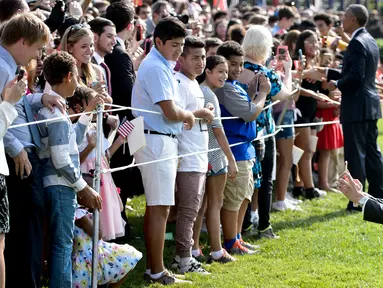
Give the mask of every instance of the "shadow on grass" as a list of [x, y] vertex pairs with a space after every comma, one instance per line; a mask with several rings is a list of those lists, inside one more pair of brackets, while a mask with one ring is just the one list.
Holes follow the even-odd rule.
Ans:
[[273, 225], [273, 229], [276, 231], [282, 231], [280, 230], [299, 228], [308, 227], [316, 223], [325, 222], [330, 221], [330, 220], [338, 217], [342, 217], [350, 215], [350, 212], [349, 212], [344, 209], [336, 211], [333, 212], [320, 215], [311, 216], [306, 218], [302, 218], [291, 221], [286, 221], [274, 222]]

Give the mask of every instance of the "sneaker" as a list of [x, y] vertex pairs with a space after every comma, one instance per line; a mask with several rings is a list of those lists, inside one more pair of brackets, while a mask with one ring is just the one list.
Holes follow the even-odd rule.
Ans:
[[320, 196], [320, 194], [313, 188], [308, 188], [310, 189], [305, 189], [304, 193], [304, 197], [309, 200], [316, 198], [319, 198]]
[[319, 189], [318, 188], [314, 188], [315, 192], [316, 190], [319, 195], [319, 197], [323, 197], [327, 196], [327, 192]]
[[246, 248], [250, 250], [251, 250], [255, 251], [260, 249], [260, 246], [258, 245], [253, 245], [244, 241], [242, 240], [244, 239], [241, 239], [239, 240], [241, 245]]
[[262, 231], [258, 231], [257, 239], [278, 239], [281, 237], [274, 234], [273, 230], [271, 226], [268, 227], [268, 228]]
[[272, 209], [276, 211], [280, 211], [280, 212], [288, 210], [299, 211], [301, 211], [302, 210], [300, 206], [291, 204], [292, 203], [285, 200], [283, 201], [279, 201], [272, 203]]
[[326, 196], [327, 194], [326, 192], [317, 188], [308, 188], [310, 189], [305, 189], [304, 194], [305, 198], [310, 200], [316, 198], [321, 198]]
[[304, 188], [302, 187], [294, 187], [292, 193], [293, 197], [295, 198], [299, 198], [299, 197], [304, 195]]
[[260, 250], [256, 250], [254, 251], [247, 248], [241, 245], [239, 240], [236, 240], [236, 241], [230, 250], [228, 250], [228, 254], [229, 253], [232, 255], [251, 255], [256, 254], [260, 252]]
[[173, 261], [171, 265], [170, 266], [173, 271], [176, 271], [179, 265], [180, 261], [180, 257], [181, 256], [177, 255], [173, 257]]
[[203, 255], [201, 248], [200, 250], [200, 254], [197, 256], [192, 255], [193, 258], [197, 260], [197, 261], [201, 263], [205, 263], [206, 262], [206, 258], [204, 254]]
[[224, 249], [223, 250], [223, 256], [217, 259], [214, 259], [211, 254], [208, 256], [207, 261], [208, 264], [213, 264], [211, 263], [215, 262], [223, 264], [236, 261], [236, 259], [232, 256]]
[[296, 205], [303, 203], [303, 201], [298, 199], [294, 198], [292, 194], [288, 192], [286, 192], [285, 196], [285, 200], [286, 200], [291, 203], [291, 204]]
[[152, 278], [150, 275], [145, 273], [143, 276], [147, 278], [145, 279], [149, 284], [152, 283], [159, 283], [163, 285], [180, 284], [192, 284], [192, 282], [190, 281], [179, 279], [173, 274], [167, 270], [165, 270], [160, 278], [156, 279]]
[[210, 275], [210, 273], [206, 271], [206, 270], [202, 268], [202, 264], [195, 259], [196, 258], [191, 257], [191, 259], [185, 266], [181, 267], [180, 264], [180, 262], [177, 268], [178, 273], [184, 274], [187, 273], [197, 273], [201, 275]]

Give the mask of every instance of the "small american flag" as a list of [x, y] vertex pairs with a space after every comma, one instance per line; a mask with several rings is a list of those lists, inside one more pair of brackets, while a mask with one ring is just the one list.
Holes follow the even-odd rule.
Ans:
[[124, 138], [125, 138], [132, 132], [135, 127], [129, 120], [126, 120], [120, 125], [117, 132], [118, 132], [118, 134]]

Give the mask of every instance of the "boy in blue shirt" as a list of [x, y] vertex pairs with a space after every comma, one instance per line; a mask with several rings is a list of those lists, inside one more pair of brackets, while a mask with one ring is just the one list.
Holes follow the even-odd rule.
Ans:
[[[255, 254], [258, 247], [249, 244], [243, 241], [240, 234], [243, 220], [248, 204], [252, 197], [254, 184], [252, 169], [255, 158], [255, 149], [251, 143], [257, 136], [256, 122], [255, 121], [263, 109], [266, 97], [270, 90], [270, 83], [264, 75], [255, 75], [253, 80], [249, 83], [249, 94], [238, 85], [237, 81], [243, 70], [244, 58], [244, 53], [240, 45], [236, 42], [232, 41], [227, 41], [218, 48], [217, 54], [226, 58], [229, 65], [228, 79], [223, 87], [215, 91], [220, 104], [222, 118], [236, 116], [241, 119], [227, 120], [223, 122], [225, 133], [230, 144], [241, 142], [246, 142], [246, 143], [232, 147], [232, 151], [237, 162], [238, 170], [237, 176], [235, 180], [227, 179], [224, 195], [224, 201], [221, 214], [225, 248], [231, 254]], [[258, 89], [257, 97], [255, 97]]]

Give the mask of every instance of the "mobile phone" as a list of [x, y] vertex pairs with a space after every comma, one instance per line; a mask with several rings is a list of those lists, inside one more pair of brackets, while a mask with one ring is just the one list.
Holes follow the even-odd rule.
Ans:
[[277, 60], [280, 61], [286, 61], [287, 59], [288, 47], [286, 46], [278, 46], [277, 49]]
[[303, 56], [302, 49], [299, 49], [298, 52], [299, 61], [302, 61], [303, 60]]
[[336, 22], [335, 20], [334, 27], [336, 28], [341, 26], [341, 22], [342, 21], [338, 20]]
[[138, 42], [142, 40], [142, 27], [141, 25], [137, 25], [136, 28], [137, 29], [136, 32], [136, 41]]
[[149, 38], [145, 40], [144, 47], [144, 51], [145, 55], [149, 54], [149, 53], [151, 49], [152, 44], [152, 40]]
[[17, 72], [18, 76], [17, 81], [19, 81], [23, 79], [26, 72], [23, 68], [19, 68], [18, 70], [18, 74]]

